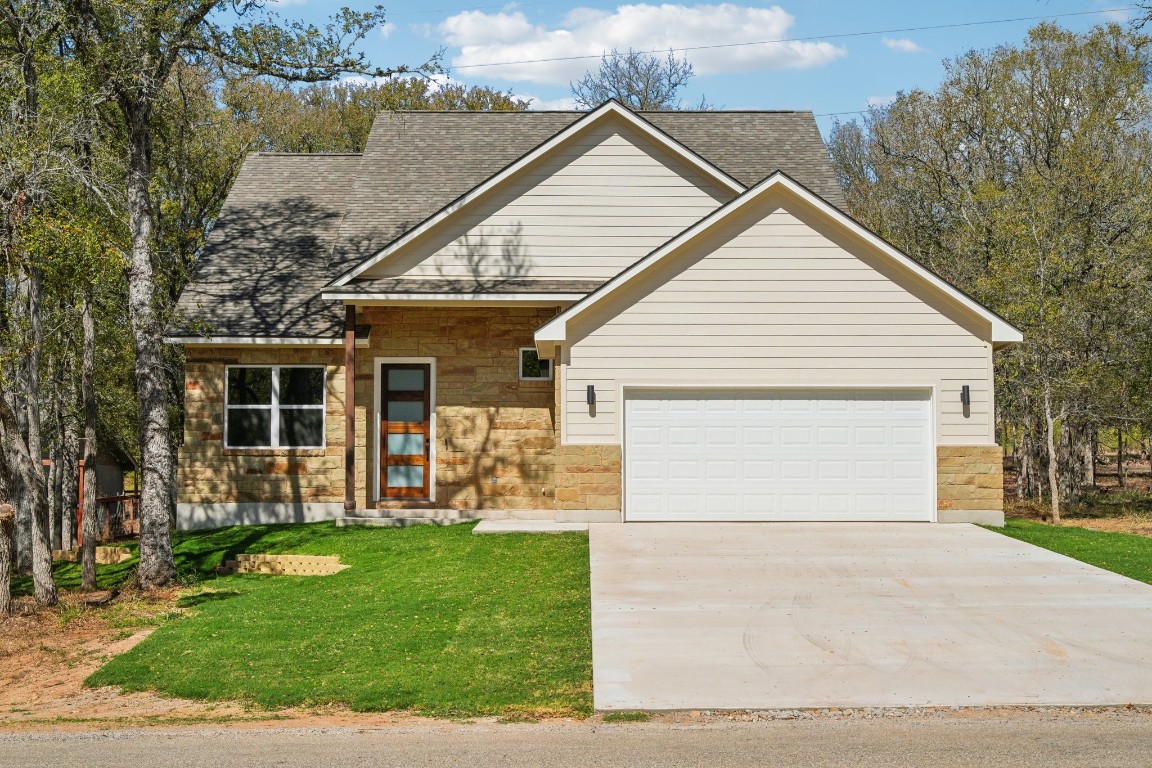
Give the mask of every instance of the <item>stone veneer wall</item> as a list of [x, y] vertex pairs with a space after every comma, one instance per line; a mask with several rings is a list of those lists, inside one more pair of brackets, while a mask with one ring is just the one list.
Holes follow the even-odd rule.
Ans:
[[[228, 348], [208, 349], [190, 346], [186, 350], [184, 445], [179, 449], [178, 504], [261, 503], [342, 503], [344, 491], [343, 461], [344, 373], [341, 349], [321, 348], [248, 349]], [[265, 365], [325, 365], [327, 396], [325, 449], [225, 449], [223, 441], [225, 366], [230, 364]]]
[[617, 445], [565, 445], [557, 447], [556, 458], [556, 510], [620, 510], [622, 491], [621, 447]]
[[963, 510], [1002, 511], [1004, 506], [1003, 489], [1003, 450], [999, 445], [986, 446], [937, 446], [937, 457], [938, 509], [942, 511]]
[[[555, 447], [558, 441], [554, 381], [519, 381], [519, 348], [533, 345], [534, 330], [556, 315], [553, 308], [413, 308], [369, 307], [360, 309], [358, 323], [372, 325], [369, 347], [357, 349], [357, 503], [385, 507], [425, 507], [471, 509], [554, 509], [555, 496]], [[370, 448], [374, 443], [374, 367], [376, 358], [436, 357], [436, 499], [425, 503], [400, 500], [375, 503], [371, 487], [377, 482]]]

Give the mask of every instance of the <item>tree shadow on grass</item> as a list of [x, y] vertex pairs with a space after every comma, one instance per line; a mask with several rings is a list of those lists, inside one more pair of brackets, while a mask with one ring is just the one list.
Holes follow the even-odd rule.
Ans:
[[176, 604], [178, 608], [189, 608], [198, 607], [203, 605], [225, 601], [242, 595], [242, 592], [235, 590], [227, 590], [229, 591], [205, 592], [185, 596], [179, 599]]

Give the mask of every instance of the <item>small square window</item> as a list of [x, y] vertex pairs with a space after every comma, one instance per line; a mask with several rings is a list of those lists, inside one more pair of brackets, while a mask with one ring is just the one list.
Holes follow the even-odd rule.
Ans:
[[553, 379], [552, 366], [552, 360], [540, 359], [535, 348], [531, 347], [520, 348], [519, 363], [519, 380], [549, 381]]

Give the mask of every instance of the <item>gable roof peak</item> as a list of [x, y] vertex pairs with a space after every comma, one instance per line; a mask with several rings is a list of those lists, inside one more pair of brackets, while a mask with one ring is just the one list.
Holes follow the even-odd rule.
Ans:
[[618, 117], [721, 186], [738, 195], [747, 190], [744, 185], [720, 168], [664, 131], [615, 100], [609, 100], [585, 114], [501, 170], [442, 208], [333, 280], [329, 287], [338, 287], [346, 285], [409, 243], [415, 240], [556, 148], [611, 115]]

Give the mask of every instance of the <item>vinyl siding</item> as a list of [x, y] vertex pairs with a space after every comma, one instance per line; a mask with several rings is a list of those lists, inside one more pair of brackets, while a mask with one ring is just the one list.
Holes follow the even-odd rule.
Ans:
[[573, 138], [491, 193], [461, 209], [456, 215], [370, 271], [371, 276], [429, 278], [520, 278], [590, 280], [612, 277], [731, 198], [734, 194], [620, 121], [610, 119]]
[[[619, 444], [623, 387], [669, 385], [735, 387], [936, 387], [936, 443], [944, 445], [993, 444], [991, 344], [974, 331], [977, 323], [898, 272], [882, 257], [835, 234], [800, 202], [777, 202], [746, 218], [708, 244], [691, 245], [621, 294], [643, 296], [629, 305], [624, 298], [610, 299], [569, 326], [570, 345], [560, 368], [563, 389], [564, 441], [573, 444]], [[960, 402], [960, 387], [970, 385], [972, 406], [966, 415]], [[597, 401], [594, 416], [586, 403], [586, 386], [596, 387]]]

